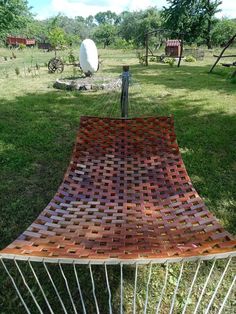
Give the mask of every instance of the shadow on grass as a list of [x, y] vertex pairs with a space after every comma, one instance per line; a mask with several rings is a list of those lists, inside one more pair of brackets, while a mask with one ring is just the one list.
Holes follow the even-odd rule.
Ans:
[[[236, 93], [235, 85], [230, 81], [232, 73], [233, 72], [228, 69], [217, 67], [214, 72], [215, 73], [209, 74], [210, 65], [199, 65], [197, 66], [192, 64], [190, 65], [182, 64], [179, 68], [175, 66], [171, 67], [166, 64], [149, 63], [151, 64], [147, 67], [140, 65], [133, 65], [130, 67], [130, 71], [136, 79], [146, 84], [157, 85], [163, 85], [167, 88], [181, 89], [185, 89], [191, 91], [198, 91], [207, 89], [214, 91]], [[102, 72], [109, 72], [120, 74], [121, 72], [121, 66], [116, 66], [105, 70]]]
[[[236, 217], [236, 200], [235, 189], [236, 167], [235, 157], [236, 155], [236, 115], [226, 113], [223, 109], [219, 109], [214, 112], [203, 111], [207, 103], [206, 99], [199, 99], [189, 102], [187, 97], [162, 97], [149, 100], [148, 108], [140, 95], [134, 95], [135, 103], [134, 107], [138, 107], [140, 112], [144, 115], [174, 115], [177, 139], [183, 159], [189, 175], [196, 189], [204, 200], [209, 208], [221, 221], [229, 232], [236, 233], [235, 225]], [[152, 104], [159, 102], [155, 106]]]
[[56, 91], [43, 94], [30, 94], [17, 98], [13, 101], [1, 100], [0, 111], [1, 111], [0, 120], [0, 164], [1, 174], [0, 205], [1, 209], [0, 228], [1, 247], [5, 245], [28, 225], [52, 197], [61, 181], [69, 161], [73, 146], [81, 115], [119, 115], [119, 103], [116, 108], [115, 103], [119, 99], [119, 95], [115, 92], [107, 94], [101, 93], [79, 94]]

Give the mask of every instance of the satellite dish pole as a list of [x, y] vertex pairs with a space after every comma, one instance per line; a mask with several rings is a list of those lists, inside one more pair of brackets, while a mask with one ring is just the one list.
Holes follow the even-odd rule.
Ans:
[[125, 65], [127, 66], [123, 66], [122, 81], [121, 99], [121, 117], [124, 118], [128, 118], [128, 97], [129, 85], [130, 75], [129, 70], [129, 66]]

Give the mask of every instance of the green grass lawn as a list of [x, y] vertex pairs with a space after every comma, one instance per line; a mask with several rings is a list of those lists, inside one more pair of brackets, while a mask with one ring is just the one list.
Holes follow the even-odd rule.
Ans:
[[[16, 59], [10, 59], [11, 51], [6, 49], [0, 49], [0, 211], [0, 248], [4, 247], [19, 235], [37, 216], [51, 199], [62, 179], [69, 161], [81, 115], [110, 116], [120, 116], [119, 92], [71, 92], [56, 90], [52, 87], [55, 80], [60, 77], [67, 77], [75, 75], [73, 67], [69, 65], [62, 74], [48, 74], [45, 64], [54, 54], [41, 52], [36, 49], [16, 52]], [[211, 53], [207, 53], [205, 60], [194, 63], [183, 63], [180, 68], [158, 63], [150, 63], [149, 67], [140, 65], [134, 51], [108, 50], [99, 50], [102, 61], [101, 69], [97, 75], [119, 76], [123, 64], [131, 65], [132, 83], [130, 90], [129, 116], [174, 115], [177, 138], [186, 167], [195, 187], [210, 209], [229, 232], [236, 234], [236, 84], [229, 79], [234, 70], [217, 66], [214, 74], [208, 74], [209, 69], [214, 60]], [[0, 290], [0, 303], [5, 304]], [[40, 65], [39, 70], [35, 69], [35, 63]], [[16, 75], [16, 67], [21, 72]], [[4, 55], [8, 57], [7, 61], [3, 60]], [[66, 56], [66, 52], [58, 53]]]

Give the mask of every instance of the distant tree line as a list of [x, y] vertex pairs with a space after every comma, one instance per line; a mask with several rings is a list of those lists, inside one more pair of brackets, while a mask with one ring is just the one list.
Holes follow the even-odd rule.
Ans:
[[0, 0], [0, 39], [3, 44], [7, 35], [22, 36], [35, 39], [40, 42], [52, 41], [56, 38], [60, 38], [61, 42], [69, 44], [77, 44], [82, 40], [89, 37], [105, 47], [112, 45], [121, 48], [132, 46], [143, 46], [145, 42], [145, 33], [160, 28], [170, 29], [173, 35], [179, 33], [187, 44], [206, 45], [209, 49], [216, 45], [224, 45], [236, 32], [236, 20], [227, 18], [217, 19], [215, 15], [219, 12], [220, 0], [167, 0], [168, 5], [161, 10], [157, 10], [155, 7], [133, 12], [124, 11], [120, 15], [110, 11], [100, 12], [93, 16], [91, 15], [85, 18], [81, 16], [77, 16], [72, 18], [62, 15], [43, 20], [38, 20], [34, 17], [28, 4], [27, 0]]

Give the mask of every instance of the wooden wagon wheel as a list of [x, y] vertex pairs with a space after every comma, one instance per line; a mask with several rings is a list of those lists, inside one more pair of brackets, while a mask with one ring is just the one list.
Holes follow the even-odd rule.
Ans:
[[61, 59], [56, 58], [52, 58], [48, 63], [48, 67], [49, 73], [53, 73], [57, 72], [58, 73], [62, 73], [64, 69], [64, 65]]

